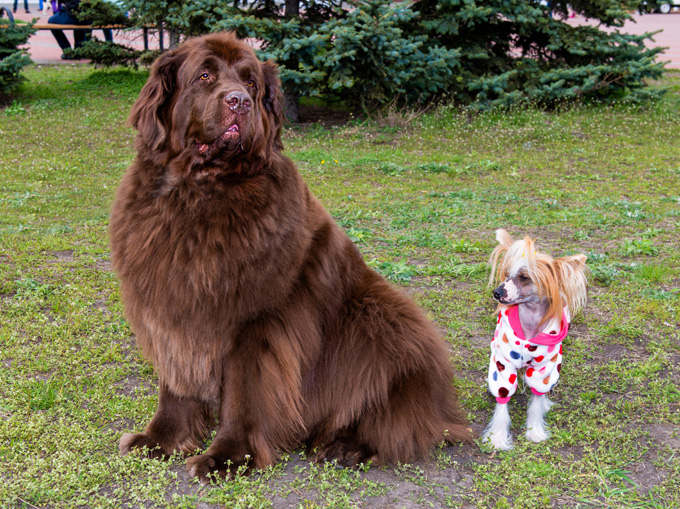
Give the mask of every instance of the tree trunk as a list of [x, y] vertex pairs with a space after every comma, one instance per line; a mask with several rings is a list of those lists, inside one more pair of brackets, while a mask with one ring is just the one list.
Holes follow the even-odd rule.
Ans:
[[285, 7], [284, 18], [295, 18], [299, 17], [299, 0], [285, 0]]
[[180, 32], [175, 28], [170, 28], [169, 30], [168, 28], [169, 38], [169, 49], [174, 49], [178, 47], [180, 42]]
[[[292, 123], [297, 123], [299, 120], [299, 98], [298, 94], [284, 88], [284, 112], [287, 120]], [[285, 0], [285, 8], [284, 17], [288, 19], [293, 18], [299, 18], [299, 0]], [[285, 62], [284, 66], [290, 69], [296, 69], [298, 65], [297, 59], [293, 58]]]
[[299, 97], [297, 94], [284, 91], [284, 113], [287, 120], [291, 123], [295, 123], [299, 122]]

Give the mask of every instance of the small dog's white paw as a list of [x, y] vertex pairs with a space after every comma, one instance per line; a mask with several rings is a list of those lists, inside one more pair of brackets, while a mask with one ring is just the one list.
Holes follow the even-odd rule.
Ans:
[[538, 426], [527, 429], [525, 436], [529, 440], [536, 443], [544, 441], [548, 439], [550, 435], [543, 427]]
[[494, 410], [494, 413], [490, 422], [482, 436], [482, 442], [497, 450], [509, 450], [513, 448], [512, 438], [510, 432], [511, 422], [507, 404], [497, 404]]
[[487, 432], [482, 437], [482, 442], [487, 445], [497, 450], [505, 450], [503, 451], [511, 450], [514, 446], [511, 435], [501, 432]]
[[553, 404], [545, 395], [540, 396], [533, 396], [530, 401], [527, 415], [526, 426], [527, 430], [525, 435], [528, 440], [535, 442], [542, 442], [549, 438], [550, 434], [546, 428], [544, 417], [545, 413], [550, 409]]

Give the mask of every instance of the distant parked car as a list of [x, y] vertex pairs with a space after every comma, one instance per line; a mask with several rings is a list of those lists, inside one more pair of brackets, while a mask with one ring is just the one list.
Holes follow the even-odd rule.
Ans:
[[670, 12], [675, 7], [680, 7], [680, 0], [664, 0], [659, 2], [655, 12], [663, 13], [666, 14]]

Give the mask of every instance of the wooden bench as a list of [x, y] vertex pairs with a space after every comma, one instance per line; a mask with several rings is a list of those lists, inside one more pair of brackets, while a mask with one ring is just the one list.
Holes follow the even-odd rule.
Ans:
[[[123, 25], [80, 25], [62, 24], [40, 23], [32, 24], [32, 28], [39, 30], [52, 30], [56, 29], [67, 30], [92, 30], [115, 29], [119, 30], [126, 29], [134, 29], [137, 27], [127, 27]], [[144, 49], [148, 51], [149, 47], [148, 34], [149, 30], [157, 30], [159, 33], [159, 45], [161, 50], [164, 50], [163, 37], [163, 28], [146, 27], [140, 28], [143, 32]], [[4, 7], [0, 7], [0, 19], [4, 13], [6, 13], [10, 24], [15, 24], [14, 18], [10, 10]]]
[[32, 28], [39, 30], [50, 30], [54, 29], [71, 30], [75, 30], [79, 29], [86, 30], [109, 29], [123, 29], [128, 27], [121, 25], [80, 25], [60, 24], [42, 23], [32, 24]]
[[[122, 25], [72, 25], [60, 24], [38, 23], [33, 25], [33, 28], [39, 30], [51, 30], [55, 29], [68, 30], [86, 30], [115, 29], [113, 30], [133, 29], [137, 27], [129, 27]], [[159, 30], [159, 46], [162, 51], [164, 49], [163, 38], [163, 29], [144, 27], [142, 28], [143, 34], [144, 49], [149, 50], [149, 39], [148, 34], [149, 30]]]

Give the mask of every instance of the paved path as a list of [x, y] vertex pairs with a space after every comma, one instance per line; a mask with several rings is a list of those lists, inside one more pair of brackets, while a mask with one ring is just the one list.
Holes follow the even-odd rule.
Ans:
[[[27, 48], [33, 61], [37, 63], [53, 63], [62, 62], [61, 58], [62, 52], [51, 32], [47, 30], [39, 30], [29, 39]], [[38, 4], [36, 0], [29, 0], [30, 15], [25, 13], [23, 0], [19, 0], [17, 12], [12, 15], [17, 19], [29, 21], [37, 18], [37, 23], [47, 23], [49, 17], [53, 14], [50, 9], [43, 12], [38, 11]], [[141, 50], [144, 46], [141, 31], [130, 32], [114, 31], [114, 42], [127, 45]], [[149, 35], [149, 47], [158, 48], [158, 41], [154, 32]], [[65, 34], [73, 47], [73, 30], [64, 30]], [[105, 39], [101, 30], [95, 30], [92, 35], [103, 41]], [[0, 6], [12, 9], [13, 5], [6, 0], [1, 0]], [[45, 0], [44, 5], [49, 6], [49, 0]], [[167, 48], [167, 34], [165, 42]]]
[[[660, 14], [634, 15], [634, 19], [626, 24], [621, 31], [636, 34], [662, 30], [649, 45], [669, 47], [662, 56], [662, 61], [670, 61], [666, 68], [673, 69], [680, 69], [680, 9], [668, 14]], [[28, 49], [32, 59], [38, 63], [60, 62], [62, 53], [50, 31], [42, 30], [33, 35], [29, 40]], [[25, 14], [23, 7], [23, 0], [20, 0], [16, 18], [24, 20], [30, 20], [37, 17], [39, 21], [45, 23], [52, 12], [48, 11], [44, 13], [38, 12], [37, 0], [32, 0], [28, 3], [31, 14]], [[114, 33], [114, 41], [143, 49], [141, 35], [119, 31]], [[596, 24], [580, 16], [568, 19], [571, 24]], [[11, 3], [6, 0], [0, 0], [0, 6], [11, 7]], [[100, 39], [104, 39], [101, 31], [95, 31], [94, 35]], [[67, 35], [72, 43], [72, 31], [65, 31]], [[50, 2], [45, 2], [46, 6]]]
[[[647, 41], [647, 45], [651, 47], [668, 47], [660, 57], [660, 61], [669, 61], [666, 67], [669, 69], [680, 69], [680, 10], [675, 10], [667, 14], [660, 14], [654, 13], [642, 15], [635, 14], [632, 21], [627, 22], [619, 31], [639, 35], [648, 32], [662, 31], [654, 36], [654, 41]], [[596, 25], [597, 23], [592, 20], [588, 20], [580, 16], [569, 19], [570, 24], [587, 24]]]

